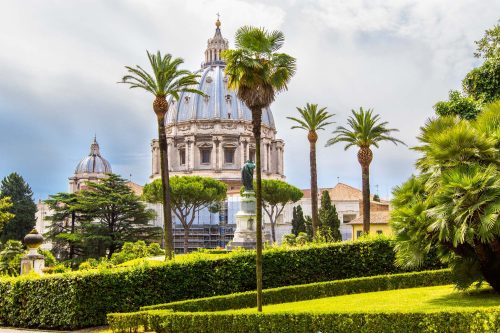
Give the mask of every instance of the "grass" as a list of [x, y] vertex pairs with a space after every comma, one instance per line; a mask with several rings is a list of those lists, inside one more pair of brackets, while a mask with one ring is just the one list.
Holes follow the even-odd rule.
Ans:
[[[385, 291], [331, 297], [305, 301], [268, 305], [263, 307], [263, 313], [296, 312], [306, 312], [365, 313], [388, 312], [425, 312], [448, 311], [464, 311], [471, 309], [494, 307], [500, 309], [500, 295], [493, 293], [491, 288], [484, 288], [462, 292], [455, 290], [453, 285], [415, 288]], [[242, 313], [254, 313], [257, 309], [249, 309], [232, 310], [223, 312]]]

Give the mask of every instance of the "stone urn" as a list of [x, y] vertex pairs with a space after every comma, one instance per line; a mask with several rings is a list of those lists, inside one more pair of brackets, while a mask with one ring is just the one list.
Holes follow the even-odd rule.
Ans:
[[38, 254], [37, 249], [43, 244], [44, 240], [43, 236], [39, 234], [37, 230], [33, 229], [31, 232], [24, 237], [24, 243], [28, 249], [29, 253], [21, 259], [21, 275], [26, 274], [33, 271], [41, 275], [45, 265], [45, 259], [43, 255]]
[[24, 237], [24, 243], [29, 250], [36, 250], [43, 244], [44, 240], [43, 236], [39, 234], [37, 230], [33, 229], [31, 232]]

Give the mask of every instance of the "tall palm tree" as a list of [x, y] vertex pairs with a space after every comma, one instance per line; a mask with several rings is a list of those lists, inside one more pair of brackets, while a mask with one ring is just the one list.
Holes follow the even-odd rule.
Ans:
[[379, 149], [379, 143], [383, 141], [389, 141], [397, 145], [399, 143], [405, 145], [405, 143], [398, 139], [391, 136], [391, 132], [397, 132], [397, 129], [391, 129], [387, 128], [388, 122], [381, 122], [380, 115], [374, 114], [372, 109], [364, 110], [361, 106], [359, 111], [352, 110], [352, 115], [348, 119], [349, 128], [340, 126], [333, 132], [334, 137], [327, 141], [326, 147], [339, 142], [345, 142], [345, 150], [353, 146], [359, 147], [357, 157], [362, 169], [362, 189], [363, 205], [362, 209], [363, 221], [363, 232], [368, 235], [370, 228], [370, 195], [369, 172], [369, 167], [373, 157], [373, 153], [370, 147], [373, 146]]
[[151, 66], [151, 74], [138, 65], [134, 69], [133, 67], [125, 66], [129, 74], [124, 76], [121, 82], [130, 85], [130, 88], [140, 88], [154, 95], [153, 110], [157, 117], [161, 172], [163, 201], [165, 252], [166, 258], [172, 259], [174, 250], [173, 245], [172, 219], [169, 178], [167, 146], [165, 127], [165, 120], [169, 107], [168, 96], [172, 101], [178, 99], [181, 92], [192, 92], [203, 95], [202, 91], [192, 88], [198, 84], [198, 76], [186, 70], [181, 70], [177, 68], [184, 62], [181, 58], [174, 58], [169, 54], [161, 55], [159, 50], [155, 55], [147, 51], [147, 55]]
[[296, 70], [296, 62], [294, 58], [286, 54], [277, 52], [282, 46], [284, 42], [284, 36], [282, 32], [278, 31], [269, 32], [265, 29], [248, 26], [243, 26], [236, 31], [235, 40], [236, 49], [226, 50], [222, 52], [222, 57], [227, 63], [225, 70], [228, 80], [228, 87], [237, 90], [237, 95], [247, 106], [251, 110], [254, 135], [256, 146], [256, 257], [257, 293], [257, 303], [258, 311], [262, 311], [262, 196], [261, 173], [261, 154], [260, 150], [261, 134], [262, 110], [270, 105], [274, 100], [277, 93], [287, 89], [287, 85]]
[[300, 114], [300, 118], [286, 117], [299, 124], [292, 127], [292, 129], [303, 129], [308, 131], [308, 138], [310, 146], [310, 167], [311, 189], [312, 219], [313, 237], [315, 236], [319, 224], [318, 221], [318, 195], [317, 178], [316, 155], [316, 144], [318, 137], [317, 130], [324, 130], [326, 126], [334, 123], [327, 121], [335, 115], [327, 112], [325, 107], [318, 109], [318, 104], [310, 104], [308, 102], [304, 108], [297, 107], [297, 109]]

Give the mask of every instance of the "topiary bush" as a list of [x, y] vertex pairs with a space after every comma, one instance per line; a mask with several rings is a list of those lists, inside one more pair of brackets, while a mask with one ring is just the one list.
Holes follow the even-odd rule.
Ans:
[[[106, 323], [106, 313], [135, 311], [143, 306], [182, 300], [241, 292], [255, 289], [255, 253], [251, 251], [237, 251], [233, 253], [216, 256], [199, 254], [198, 258], [192, 260], [167, 262], [160, 265], [149, 265], [147, 262], [140, 266], [82, 271], [31, 278], [0, 279], [0, 324], [8, 326], [61, 329], [73, 329], [101, 325]], [[392, 241], [381, 239], [354, 242], [306, 245], [298, 248], [274, 248], [264, 251], [264, 287], [268, 288], [349, 278], [402, 272], [394, 263], [394, 245]], [[435, 262], [431, 262], [424, 268], [440, 266]]]

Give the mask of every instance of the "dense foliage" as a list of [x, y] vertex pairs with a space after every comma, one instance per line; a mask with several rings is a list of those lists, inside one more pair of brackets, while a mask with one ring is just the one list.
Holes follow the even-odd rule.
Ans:
[[111, 258], [111, 262], [116, 265], [121, 264], [127, 261], [140, 258], [144, 258], [156, 256], [161, 255], [163, 252], [158, 243], [147, 244], [143, 241], [138, 241], [134, 243], [132, 242], [125, 242], [122, 247], [120, 251], [113, 254]]
[[36, 223], [35, 216], [37, 209], [35, 204], [33, 201], [33, 193], [30, 187], [20, 175], [16, 173], [12, 173], [1, 181], [0, 188], [0, 198], [10, 197], [12, 204], [13, 205], [5, 210], [12, 214], [13, 214], [8, 222], [4, 224], [3, 229], [0, 234], [0, 241], [4, 243], [8, 240], [21, 240], [32, 230]]
[[419, 138], [421, 145], [415, 148], [424, 155], [417, 161], [417, 166], [421, 174], [413, 177], [394, 190], [393, 208], [391, 221], [396, 237], [399, 262], [405, 265], [418, 265], [428, 252], [436, 249], [442, 261], [451, 263], [458, 286], [464, 288], [476, 281], [486, 280], [496, 291], [500, 292], [500, 163], [500, 102], [496, 102], [481, 112], [475, 121], [469, 121], [453, 117], [442, 117], [428, 122], [422, 129]]
[[4, 225], [14, 217], [14, 214], [11, 213], [7, 210], [12, 207], [12, 203], [10, 199], [10, 197], [2, 197], [4, 198], [0, 198], [0, 234], [2, 230]]
[[440, 116], [456, 115], [463, 119], [471, 120], [476, 118], [481, 111], [485, 103], [489, 103], [494, 101], [500, 99], [500, 25], [496, 24], [493, 28], [486, 31], [482, 39], [476, 42], [477, 46], [477, 51], [474, 55], [479, 58], [484, 58], [484, 63], [470, 71], [465, 77], [462, 82], [463, 92], [455, 90], [450, 91], [448, 101], [441, 101], [435, 104], [434, 108], [436, 113]]
[[[182, 224], [184, 231], [184, 253], [188, 253], [189, 246], [188, 242], [189, 238], [189, 231], [199, 212], [204, 209], [211, 207], [226, 199], [227, 187], [225, 183], [210, 177], [192, 176], [175, 176], [170, 178], [170, 190], [172, 211]], [[145, 185], [143, 191], [143, 196], [148, 202], [157, 203], [163, 203], [162, 184], [161, 178]]]
[[328, 191], [322, 191], [320, 210], [319, 208], [320, 231], [321, 237], [326, 241], [333, 242], [343, 240], [339, 229], [340, 227], [340, 222], [335, 205], [333, 205]]
[[[182, 262], [171, 261], [153, 266], [142, 266], [109, 270], [93, 270], [46, 276], [39, 278], [24, 278], [0, 279], [0, 325], [68, 329], [100, 325], [105, 323], [106, 313], [115, 312], [137, 311], [140, 306], [253, 290], [256, 284], [255, 275], [255, 251], [237, 251], [233, 253], [206, 258], [201, 254], [197, 260]], [[282, 248], [272, 248], [264, 252], [264, 286], [268, 288], [364, 276], [402, 272], [394, 263], [394, 244], [390, 241], [381, 239], [372, 241], [361, 241], [344, 243], [314, 244], [292, 249]], [[428, 267], [436, 267], [436, 262], [429, 262]]]

